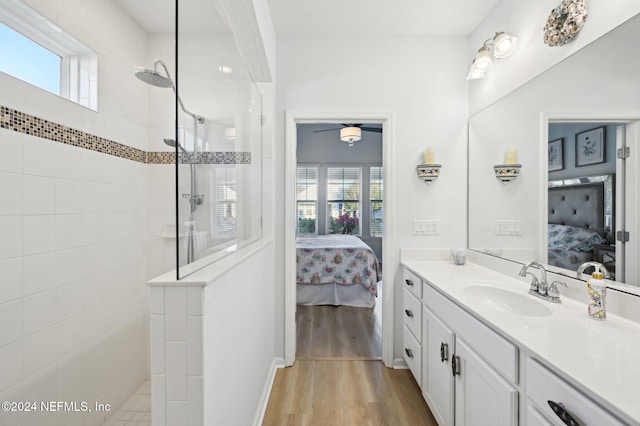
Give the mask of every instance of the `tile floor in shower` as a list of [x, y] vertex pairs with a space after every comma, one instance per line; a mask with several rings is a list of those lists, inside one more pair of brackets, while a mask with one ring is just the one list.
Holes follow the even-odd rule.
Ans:
[[122, 406], [119, 410], [112, 415], [102, 426], [151, 426], [151, 390], [150, 381], [146, 381]]

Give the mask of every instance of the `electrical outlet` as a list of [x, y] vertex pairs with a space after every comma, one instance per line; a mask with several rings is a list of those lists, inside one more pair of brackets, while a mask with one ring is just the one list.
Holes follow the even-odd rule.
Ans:
[[434, 220], [413, 220], [413, 235], [421, 235], [419, 236], [428, 235], [438, 235], [438, 221]]
[[508, 236], [521, 235], [521, 222], [518, 220], [496, 220], [496, 228], [495, 235]]

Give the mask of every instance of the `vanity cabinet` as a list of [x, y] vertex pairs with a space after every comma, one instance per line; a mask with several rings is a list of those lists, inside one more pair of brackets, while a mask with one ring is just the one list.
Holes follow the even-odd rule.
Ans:
[[[477, 312], [463, 287], [477, 271], [473, 269], [465, 276], [449, 278], [450, 268], [433, 271], [434, 283], [430, 282], [428, 265], [417, 265], [426, 271], [419, 276], [406, 268], [404, 273], [403, 306], [411, 315], [403, 312], [403, 343], [406, 361], [421, 389], [422, 394], [439, 426], [481, 425], [504, 426], [562, 426], [566, 425], [599, 426], [639, 425], [638, 416], [631, 416], [632, 421], [624, 421], [623, 414], [609, 409], [613, 404], [599, 403], [597, 389], [591, 391], [580, 386], [588, 372], [580, 370], [580, 365], [572, 366], [577, 376], [564, 375], [560, 366], [550, 364], [538, 355], [539, 347], [517, 343], [521, 335], [496, 331], [510, 327], [492, 328], [492, 319], [499, 323], [511, 319], [507, 314], [491, 315], [484, 304], [479, 304]], [[621, 389], [619, 395], [626, 398], [631, 388], [623, 376], [614, 376]], [[553, 314], [568, 321], [577, 313], [575, 305], [568, 314], [556, 310]], [[591, 358], [582, 363], [584, 369], [597, 364]], [[519, 333], [521, 323], [514, 330]], [[614, 401], [609, 390], [609, 401]], [[542, 339], [541, 346], [547, 341]]]
[[422, 325], [422, 304], [421, 300], [422, 290], [422, 280], [410, 271], [405, 269], [404, 274], [403, 304], [402, 308], [403, 324], [403, 357], [419, 386], [421, 384], [422, 370], [422, 333], [421, 329]]
[[422, 342], [422, 393], [434, 417], [440, 426], [453, 425], [454, 413], [454, 378], [451, 367], [451, 360], [455, 350], [455, 336], [452, 330], [445, 325], [426, 305], [423, 309]]
[[[527, 426], [548, 425], [556, 425], [561, 426], [567, 424], [621, 426], [625, 424], [586, 397], [583, 393], [578, 390], [534, 359], [528, 358], [526, 362], [526, 408]], [[567, 422], [561, 420], [562, 415], [566, 418]], [[569, 418], [573, 419], [577, 423], [571, 423]], [[555, 406], [555, 411], [551, 406]]]
[[[405, 348], [410, 348], [418, 341], [422, 352], [421, 367], [414, 367], [415, 357], [406, 362], [415, 375], [414, 369], [421, 369], [421, 379], [416, 379], [421, 387], [423, 396], [440, 426], [476, 424], [518, 425], [518, 392], [513, 384], [517, 383], [518, 371], [518, 352], [516, 347], [473, 317], [433, 288], [427, 281], [422, 280], [422, 311], [421, 338], [415, 341], [405, 318]], [[413, 309], [414, 294], [405, 288], [404, 293], [404, 306]], [[408, 271], [410, 277], [415, 281], [413, 274]]]
[[509, 426], [518, 424], [518, 392], [512, 385], [499, 374], [479, 355], [460, 338], [456, 336], [456, 351], [451, 365], [455, 370], [455, 425], [462, 425], [479, 424], [497, 426]]

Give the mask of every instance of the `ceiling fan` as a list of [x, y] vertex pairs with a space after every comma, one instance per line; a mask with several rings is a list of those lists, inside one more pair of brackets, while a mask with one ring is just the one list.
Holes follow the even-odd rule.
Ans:
[[382, 128], [369, 127], [365, 127], [361, 124], [342, 124], [343, 127], [339, 128], [328, 129], [320, 130], [315, 130], [313, 133], [340, 130], [340, 140], [346, 142], [351, 146], [353, 146], [353, 142], [361, 140], [361, 132], [365, 131], [377, 133], [382, 133]]

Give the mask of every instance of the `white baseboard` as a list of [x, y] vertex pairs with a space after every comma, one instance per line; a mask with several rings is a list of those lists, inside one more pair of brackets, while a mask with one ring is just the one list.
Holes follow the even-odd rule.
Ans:
[[281, 368], [285, 368], [285, 362], [284, 358], [277, 357], [273, 359], [263, 390], [260, 402], [257, 408], [253, 423], [254, 426], [259, 426], [262, 424], [268, 403], [270, 396], [277, 369]]
[[393, 368], [396, 369], [407, 369], [409, 368], [406, 362], [403, 358], [396, 358], [394, 359]]

